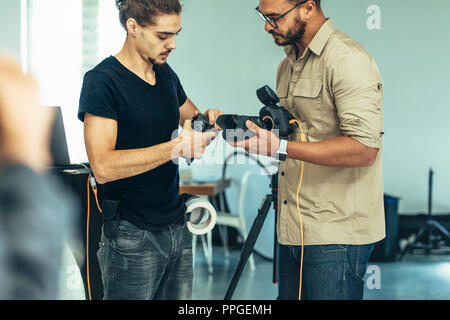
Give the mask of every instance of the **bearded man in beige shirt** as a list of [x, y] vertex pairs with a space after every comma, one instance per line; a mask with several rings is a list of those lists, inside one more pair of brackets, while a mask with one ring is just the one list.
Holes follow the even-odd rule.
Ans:
[[331, 20], [326, 18], [321, 8], [320, 0], [260, 0], [257, 12], [265, 20], [265, 30], [272, 35], [277, 45], [283, 46], [287, 57], [280, 64], [277, 74], [277, 94], [280, 99], [280, 104], [290, 112], [298, 122], [292, 135], [286, 140], [279, 139], [275, 132], [263, 130], [249, 121], [247, 127], [258, 134], [254, 138], [231, 144], [253, 154], [261, 154], [276, 157], [281, 154], [287, 155], [287, 160], [280, 163], [279, 178], [279, 206], [277, 232], [279, 247], [279, 299], [362, 299], [364, 290], [363, 279], [374, 244], [385, 237], [382, 170], [383, 128], [383, 85], [379, 71], [373, 58], [361, 45], [347, 35], [335, 29]]

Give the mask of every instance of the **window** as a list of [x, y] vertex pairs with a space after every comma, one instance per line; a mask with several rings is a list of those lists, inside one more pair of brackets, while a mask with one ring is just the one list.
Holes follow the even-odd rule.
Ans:
[[29, 70], [39, 81], [41, 92], [41, 104], [45, 106], [61, 106], [63, 113], [70, 157], [72, 162], [84, 162], [86, 157], [82, 140], [82, 126], [76, 120], [76, 113], [81, 83], [82, 51], [81, 41], [82, 27], [82, 1], [64, 0], [29, 0]]
[[126, 33], [120, 23], [118, 10], [112, 0], [99, 0], [99, 4], [98, 31], [98, 49], [97, 58], [99, 62], [110, 55], [116, 55], [121, 49], [124, 43], [126, 37]]
[[84, 146], [83, 131], [83, 125], [77, 118], [78, 103], [84, 74], [105, 58], [119, 52], [125, 37], [125, 33], [120, 24], [114, 1], [108, 0], [28, 0], [28, 69], [39, 81], [41, 89], [41, 104], [47, 106], [61, 106], [63, 114], [70, 155], [72, 163], [87, 162], [87, 157]]

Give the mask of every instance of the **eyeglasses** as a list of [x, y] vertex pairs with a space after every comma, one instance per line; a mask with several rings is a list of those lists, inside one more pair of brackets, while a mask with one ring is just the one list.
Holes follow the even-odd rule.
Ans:
[[286, 15], [299, 6], [307, 2], [308, 0], [304, 1], [302, 1], [289, 10], [283, 14], [275, 18], [269, 17], [265, 15], [259, 10], [259, 5], [256, 9], [259, 15], [263, 20], [265, 22], [267, 21], [273, 28], [278, 29], [278, 26], [277, 21], [278, 21], [285, 17]]

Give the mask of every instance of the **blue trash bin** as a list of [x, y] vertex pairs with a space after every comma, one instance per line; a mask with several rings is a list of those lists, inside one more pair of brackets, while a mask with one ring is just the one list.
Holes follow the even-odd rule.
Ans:
[[400, 198], [392, 196], [384, 193], [385, 220], [386, 224], [386, 238], [376, 243], [373, 252], [371, 256], [370, 261], [396, 261], [397, 257], [398, 249], [398, 238], [399, 226], [398, 209], [398, 205]]

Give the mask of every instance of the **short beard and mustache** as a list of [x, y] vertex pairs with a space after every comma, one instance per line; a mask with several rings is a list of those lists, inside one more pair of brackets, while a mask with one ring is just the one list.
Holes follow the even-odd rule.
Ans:
[[[158, 67], [161, 67], [165, 65], [166, 63], [167, 65], [167, 57], [166, 60], [162, 62], [158, 62], [156, 59], [152, 58], [149, 57], [148, 60], [149, 62]], [[171, 51], [167, 52], [163, 53], [163, 54], [167, 53], [169, 54], [172, 52]]]
[[275, 39], [275, 43], [280, 46], [294, 45], [302, 40], [305, 33], [306, 28], [307, 24], [306, 22], [302, 21], [300, 17], [296, 17], [295, 20], [295, 25], [287, 31], [287, 34], [285, 35], [280, 34], [272, 30], [268, 33], [273, 34], [280, 36], [283, 39]]
[[165, 65], [166, 63], [167, 65], [167, 60], [163, 62], [159, 62], [155, 59], [149, 58], [148, 61], [152, 64], [157, 67], [161, 67]]

